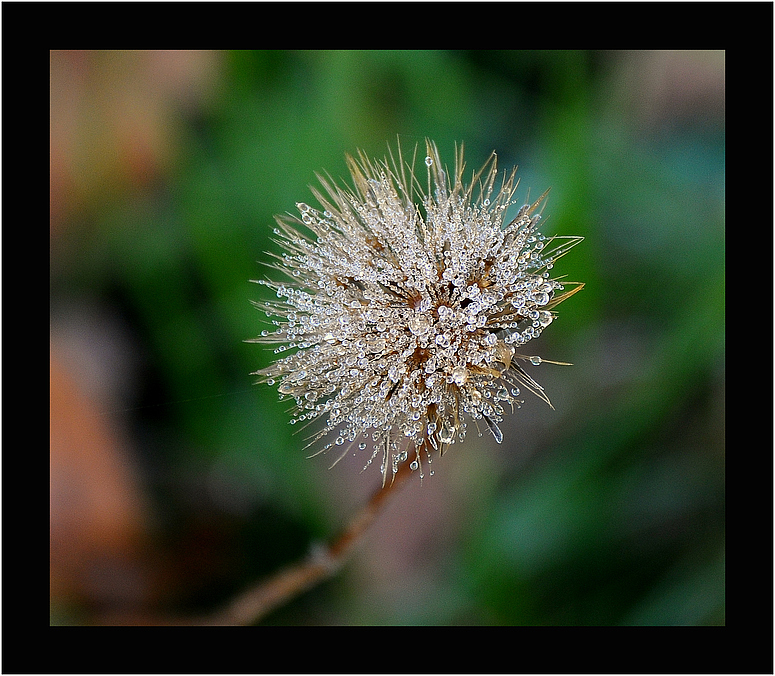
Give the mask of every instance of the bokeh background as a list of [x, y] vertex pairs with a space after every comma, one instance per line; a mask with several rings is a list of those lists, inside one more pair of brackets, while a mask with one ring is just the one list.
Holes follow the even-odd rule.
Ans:
[[535, 353], [575, 366], [540, 365], [531, 372], [546, 387], [556, 410], [533, 398], [504, 423], [504, 445], [474, 435], [433, 464], [434, 476], [405, 485], [338, 575], [263, 619], [266, 625], [716, 625], [725, 624], [725, 55], [717, 51], [363, 51], [113, 52], [51, 51], [50, 391], [51, 624], [162, 623], [217, 609], [242, 588], [304, 555], [314, 543], [332, 536], [381, 481], [377, 467], [361, 474], [362, 458], [349, 458], [330, 470], [327, 457], [308, 459], [275, 390], [254, 384], [250, 372], [269, 363], [272, 350], [243, 342], [261, 332], [264, 316], [249, 305], [266, 291], [248, 280], [264, 276], [275, 214], [293, 210], [296, 201], [309, 201], [316, 171], [345, 178], [344, 154], [359, 149], [380, 157], [399, 139], [406, 148], [432, 137], [451, 163], [455, 144], [464, 142], [470, 170], [497, 151], [501, 168], [520, 165], [520, 199], [552, 187], [542, 232], [586, 236], [557, 269], [587, 287], [559, 308], [559, 318], [536, 344]]

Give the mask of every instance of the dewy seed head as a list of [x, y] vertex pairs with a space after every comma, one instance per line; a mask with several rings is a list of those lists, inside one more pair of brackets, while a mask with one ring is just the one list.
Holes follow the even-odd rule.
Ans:
[[427, 141], [424, 167], [415, 174], [415, 158], [406, 162], [400, 149], [381, 162], [363, 155], [347, 158], [354, 188], [341, 187], [321, 177], [322, 191], [313, 190], [321, 209], [298, 202], [299, 215], [278, 216], [277, 241], [283, 250], [271, 267], [285, 274], [288, 281], [258, 281], [276, 293], [276, 299], [254, 304], [272, 318], [273, 331], [264, 331], [254, 342], [276, 344], [277, 362], [254, 373], [296, 402], [293, 424], [320, 418], [326, 422], [311, 443], [336, 430], [336, 440], [324, 446], [371, 451], [367, 465], [381, 454], [383, 482], [413, 453], [412, 467], [422, 469], [421, 451], [430, 463], [433, 454], [465, 438], [468, 420], [491, 431], [499, 444], [503, 438], [498, 424], [506, 412], [523, 403], [517, 398], [524, 387], [549, 403], [543, 389], [516, 361], [541, 362], [540, 358], [520, 355], [516, 350], [538, 336], [555, 319], [554, 308], [584, 285], [558, 281], [549, 275], [557, 260], [583, 239], [575, 236], [545, 237], [538, 232], [539, 210], [547, 194], [519, 209], [514, 220], [504, 223], [517, 185], [514, 171], [498, 176], [495, 154], [465, 183], [462, 148], [457, 151], [452, 173], [443, 168], [435, 143]]

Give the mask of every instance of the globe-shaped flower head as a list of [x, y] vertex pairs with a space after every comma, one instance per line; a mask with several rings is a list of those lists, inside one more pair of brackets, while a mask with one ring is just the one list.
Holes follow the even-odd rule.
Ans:
[[255, 342], [275, 344], [276, 362], [254, 373], [295, 403], [293, 424], [324, 420], [309, 445], [330, 434], [330, 440], [319, 451], [341, 448], [338, 458], [355, 449], [365, 453], [364, 464], [380, 459], [384, 484], [404, 461], [422, 473], [422, 464], [464, 438], [471, 423], [502, 441], [501, 422], [505, 413], [521, 405], [521, 391], [528, 390], [549, 403], [543, 388], [519, 364], [542, 362], [538, 356], [522, 354], [524, 346], [543, 332], [555, 318], [554, 308], [583, 286], [551, 278], [554, 263], [583, 238], [572, 236], [545, 237], [538, 232], [539, 208], [547, 194], [521, 207], [507, 224], [504, 219], [517, 187], [516, 170], [498, 176], [495, 154], [465, 183], [462, 149], [457, 150], [452, 174], [442, 164], [435, 144], [428, 141], [424, 160], [404, 160], [400, 148], [383, 161], [373, 161], [360, 152], [358, 159], [347, 157], [354, 188], [340, 186], [321, 176], [322, 191], [312, 189], [320, 209], [298, 202], [299, 215], [278, 216], [277, 241], [284, 251], [271, 266], [286, 276], [284, 281], [258, 281], [275, 292], [277, 300], [254, 303], [269, 316], [274, 329], [263, 331]]

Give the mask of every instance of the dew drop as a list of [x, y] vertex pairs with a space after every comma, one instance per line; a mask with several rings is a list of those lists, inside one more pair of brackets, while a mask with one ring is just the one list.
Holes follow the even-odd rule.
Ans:
[[427, 334], [431, 327], [431, 324], [427, 316], [420, 314], [413, 314], [408, 321], [408, 325], [411, 332], [415, 335], [421, 336]]
[[533, 293], [533, 298], [534, 302], [538, 305], [546, 305], [550, 299], [548, 294], [544, 292]]
[[462, 366], [458, 366], [453, 369], [451, 375], [451, 379], [456, 385], [460, 386], [464, 385], [468, 378], [468, 370]]
[[419, 466], [419, 464], [416, 459], [410, 463], [410, 469], [413, 471], [417, 470]]
[[537, 356], [531, 356], [530, 359], [531, 364], [535, 365], [539, 365], [542, 361], [541, 357]]
[[425, 161], [426, 166], [430, 167], [433, 163], [433, 161], [432, 157], [428, 156], [426, 156]]
[[444, 420], [442, 424], [441, 428], [439, 429], [438, 436], [440, 442], [446, 444], [453, 443], [455, 431], [455, 427], [448, 421]]
[[491, 420], [489, 417], [485, 416], [485, 421], [487, 422], [488, 426], [491, 431], [496, 442], [500, 445], [503, 441], [503, 436], [502, 432], [498, 426], [495, 421]]

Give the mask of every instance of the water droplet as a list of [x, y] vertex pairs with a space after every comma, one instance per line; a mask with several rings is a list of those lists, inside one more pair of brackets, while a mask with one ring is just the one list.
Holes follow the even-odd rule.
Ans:
[[455, 431], [455, 428], [450, 421], [444, 420], [438, 433], [438, 438], [441, 443], [448, 444], [453, 443]]
[[467, 380], [468, 376], [468, 370], [462, 366], [458, 366], [453, 369], [451, 375], [451, 381], [457, 385], [460, 386], [464, 385]]
[[428, 156], [426, 156], [425, 161], [426, 166], [430, 167], [433, 163], [433, 161], [432, 157]]
[[413, 471], [417, 470], [419, 466], [419, 464], [416, 459], [410, 463], [410, 469]]
[[534, 302], [538, 305], [546, 305], [549, 301], [549, 297], [548, 293], [543, 292], [533, 293], [533, 298]]
[[534, 365], [539, 365], [542, 361], [541, 357], [537, 356], [531, 356], [530, 358], [530, 362]]
[[502, 432], [496, 423], [488, 417], [484, 416], [485, 421], [487, 422], [488, 426], [492, 433], [496, 442], [499, 444], [501, 444], [503, 440], [503, 436]]
[[408, 321], [408, 326], [410, 330], [414, 335], [421, 336], [427, 334], [431, 327], [431, 323], [427, 316], [423, 314], [413, 314]]

